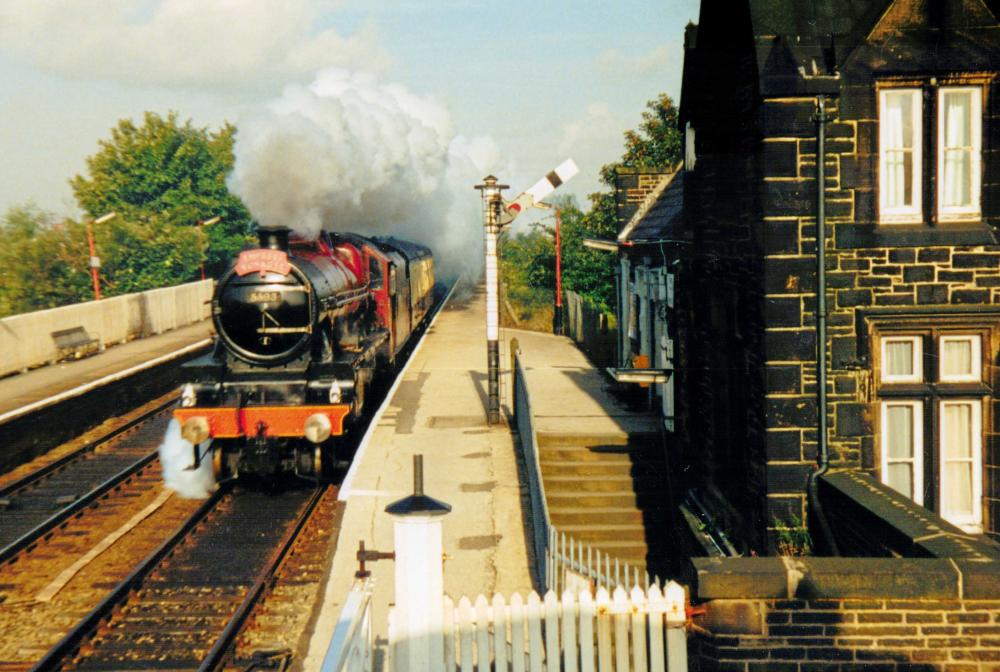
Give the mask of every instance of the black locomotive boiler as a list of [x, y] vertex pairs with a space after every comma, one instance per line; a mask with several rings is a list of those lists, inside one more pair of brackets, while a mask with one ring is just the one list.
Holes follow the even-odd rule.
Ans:
[[195, 464], [209, 456], [197, 448], [211, 440], [210, 457], [217, 481], [250, 474], [266, 476], [288, 471], [307, 478], [319, 478], [337, 458], [337, 439], [362, 412], [367, 391], [380, 373], [387, 371], [432, 306], [434, 281], [433, 257], [427, 247], [395, 239], [323, 232], [314, 241], [291, 236], [287, 229], [259, 229], [260, 247], [243, 251], [217, 283], [212, 303], [212, 316], [217, 336], [212, 353], [185, 365], [186, 381], [174, 416], [181, 426], [181, 435], [195, 446]]

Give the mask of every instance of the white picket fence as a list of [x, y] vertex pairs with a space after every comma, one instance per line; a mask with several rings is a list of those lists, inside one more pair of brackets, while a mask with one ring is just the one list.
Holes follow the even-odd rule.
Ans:
[[373, 586], [370, 578], [360, 581], [356, 581], [344, 604], [321, 667], [321, 672], [371, 672], [373, 667], [374, 645], [371, 612]]
[[589, 589], [578, 592], [565, 591], [560, 598], [550, 590], [542, 599], [533, 591], [526, 600], [515, 592], [507, 603], [502, 595], [495, 595], [490, 602], [482, 594], [473, 601], [463, 596], [456, 607], [450, 598], [445, 597], [445, 670], [535, 672], [687, 672], [685, 593], [681, 585], [670, 581], [663, 592], [654, 584], [646, 592], [637, 586], [629, 593], [619, 586], [612, 595], [601, 587], [593, 598]]

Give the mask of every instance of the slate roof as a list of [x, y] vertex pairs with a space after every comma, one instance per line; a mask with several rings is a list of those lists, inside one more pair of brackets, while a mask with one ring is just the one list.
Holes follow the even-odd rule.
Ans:
[[822, 81], [822, 75], [832, 75], [855, 65], [874, 71], [898, 73], [911, 72], [929, 73], [948, 69], [946, 63], [962, 63], [967, 70], [994, 70], [1000, 48], [1000, 28], [996, 22], [999, 0], [941, 0], [939, 4], [901, 0], [749, 0], [750, 13], [761, 95], [836, 93], [836, 81]]
[[638, 245], [650, 243], [678, 242], [686, 239], [683, 222], [683, 203], [685, 170], [680, 169], [664, 176], [622, 230], [618, 237], [619, 245]]

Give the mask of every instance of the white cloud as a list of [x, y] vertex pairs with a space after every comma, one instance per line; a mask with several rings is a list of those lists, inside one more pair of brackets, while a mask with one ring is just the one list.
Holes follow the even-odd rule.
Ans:
[[683, 52], [679, 43], [670, 43], [656, 47], [645, 53], [636, 55], [622, 53], [614, 49], [606, 49], [600, 52], [595, 59], [595, 66], [602, 75], [614, 77], [628, 77], [649, 75], [668, 71], [672, 68], [679, 68], [683, 58]]
[[325, 67], [334, 66], [379, 70], [387, 65], [388, 57], [378, 45], [372, 24], [364, 24], [351, 35], [330, 26], [334, 4], [326, 0], [151, 0], [138, 4], [133, 0], [32, 0], [31, 2], [0, 2], [0, 51], [27, 58], [40, 67], [63, 75], [97, 77], [132, 83], [175, 86], [244, 89], [306, 77]]
[[397, 84], [384, 84], [369, 75], [333, 69], [322, 72], [310, 86], [288, 86], [281, 98], [254, 116], [241, 121], [235, 147], [236, 163], [228, 183], [262, 226], [286, 226], [306, 236], [315, 236], [320, 230], [351, 231], [372, 235], [394, 235], [425, 243], [434, 249], [437, 261], [446, 271], [475, 270], [483, 259], [477, 252], [482, 240], [480, 202], [471, 187], [484, 173], [504, 168], [500, 150], [490, 138], [455, 136], [448, 110], [429, 97], [420, 96]]
[[601, 166], [619, 159], [622, 153], [623, 141], [623, 133], [627, 126], [626, 122], [614, 114], [607, 103], [591, 103], [585, 110], [583, 116], [565, 125], [558, 148], [559, 156], [572, 156], [580, 168], [580, 175], [574, 179], [572, 191], [579, 194], [587, 194], [602, 188], [599, 182], [599, 173]]

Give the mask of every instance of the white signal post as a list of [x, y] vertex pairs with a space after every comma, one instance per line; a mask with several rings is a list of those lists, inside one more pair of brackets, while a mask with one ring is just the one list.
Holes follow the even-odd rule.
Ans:
[[499, 381], [499, 315], [497, 239], [501, 230], [525, 210], [531, 207], [546, 207], [541, 201], [580, 171], [572, 159], [568, 159], [510, 202], [504, 201], [501, 194], [509, 185], [499, 184], [495, 176], [489, 174], [477, 188], [482, 193], [486, 252], [485, 267], [487, 298], [486, 313], [488, 372], [488, 399], [487, 418], [489, 424], [498, 424], [500, 420]]

